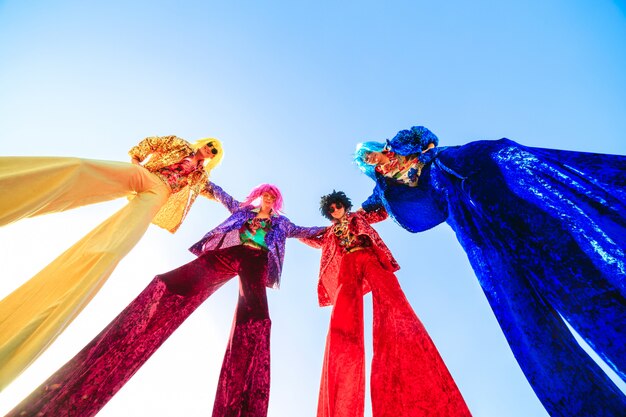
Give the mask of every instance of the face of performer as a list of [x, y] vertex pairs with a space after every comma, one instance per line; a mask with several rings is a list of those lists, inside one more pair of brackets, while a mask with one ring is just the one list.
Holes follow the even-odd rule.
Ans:
[[389, 159], [384, 153], [380, 152], [376, 152], [372, 151], [365, 154], [365, 156], [364, 160], [367, 164], [372, 165], [378, 165], [383, 164], [389, 161]]
[[197, 150], [196, 155], [201, 159], [212, 159], [218, 152], [218, 150], [214, 147], [212, 143], [209, 142], [208, 144]]
[[345, 214], [345, 208], [342, 203], [338, 202], [336, 203], [332, 203], [329, 207], [328, 211], [333, 218], [334, 219], [341, 219]]
[[261, 196], [261, 210], [265, 212], [272, 210], [277, 197], [273, 194], [269, 192], [263, 192]]

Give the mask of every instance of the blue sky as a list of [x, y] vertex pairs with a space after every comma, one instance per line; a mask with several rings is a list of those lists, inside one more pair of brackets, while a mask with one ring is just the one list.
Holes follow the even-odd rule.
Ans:
[[[77, 156], [96, 159], [127, 160], [127, 150], [145, 136], [174, 134], [190, 140], [213, 135], [223, 141], [226, 156], [212, 178], [239, 199], [260, 182], [273, 182], [284, 191], [286, 215], [300, 225], [326, 225], [317, 208], [319, 196], [335, 189], [344, 190], [357, 204], [367, 197], [374, 185], [350, 161], [356, 142], [386, 139], [413, 125], [425, 125], [440, 137], [440, 145], [458, 145], [474, 140], [507, 137], [526, 145], [626, 155], [626, 4], [622, 1], [484, 1], [331, 2], [71, 1], [0, 1], [0, 154]], [[376, 226], [400, 263], [399, 280], [413, 306], [433, 338], [474, 415], [523, 417], [547, 415], [515, 362], [454, 233], [445, 224], [422, 234], [410, 234], [389, 220]], [[206, 415], [212, 401], [237, 296], [236, 282], [231, 282], [206, 302], [102, 411], [103, 416], [151, 415]], [[270, 417], [314, 416], [329, 310], [317, 307], [316, 288], [319, 252], [294, 241], [288, 243], [282, 288], [269, 294], [273, 324]], [[35, 364], [0, 395], [0, 413], [8, 410], [75, 353], [121, 310], [155, 275], [194, 259], [186, 248], [227, 216], [226, 210], [213, 202], [199, 201], [176, 236], [152, 226], [86, 310]], [[0, 287], [0, 296], [9, 292], [124, 203], [119, 201], [25, 221], [0, 229], [0, 261], [5, 271]]]

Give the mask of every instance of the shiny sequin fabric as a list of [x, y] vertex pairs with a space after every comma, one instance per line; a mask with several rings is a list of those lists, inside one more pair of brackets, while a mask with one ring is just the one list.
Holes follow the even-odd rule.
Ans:
[[164, 168], [178, 163], [187, 157], [194, 154], [192, 146], [185, 140], [175, 136], [157, 136], [153, 137], [148, 137], [144, 139], [138, 144], [130, 149], [128, 153], [131, 158], [136, 159], [142, 162], [145, 160], [144, 167], [152, 172], [156, 172]]
[[140, 143], [129, 150], [129, 156], [143, 163], [143, 166], [151, 172], [156, 174], [170, 189], [172, 193], [167, 201], [153, 219], [153, 223], [173, 233], [179, 228], [198, 195], [203, 194], [208, 178], [203, 165], [193, 165], [189, 163], [189, 157], [193, 156], [195, 152], [191, 145], [186, 141], [175, 136], [164, 136], [162, 137], [150, 137], [143, 139]]
[[[311, 246], [322, 249], [318, 286], [318, 300], [320, 306], [327, 306], [332, 304], [339, 284], [338, 280], [342, 259], [346, 252], [340, 241], [335, 234], [333, 225], [325, 229], [325, 234], [301, 240]], [[369, 224], [379, 222], [389, 217], [383, 208], [366, 213], [361, 210], [351, 214], [349, 218], [348, 227], [353, 235], [365, 237], [371, 244], [372, 250], [382, 267], [387, 270], [393, 272], [398, 270], [399, 266], [389, 249], [377, 233]], [[369, 285], [366, 280], [362, 288], [364, 295], [370, 291]]]
[[[626, 416], [626, 398], [576, 341], [566, 325], [566, 320], [622, 378], [626, 379], [626, 191], [626, 157], [526, 147], [507, 139], [495, 141], [476, 141], [463, 146], [431, 149], [419, 158], [425, 163], [417, 188], [410, 188], [378, 175], [373, 195], [362, 205], [367, 211], [383, 205], [396, 222], [411, 232], [423, 231], [445, 221], [451, 226], [464, 249], [513, 352], [528, 380], [551, 416]], [[411, 135], [403, 135], [398, 142], [390, 141], [389, 148], [414, 154], [423, 144], [411, 145]]]
[[[215, 183], [211, 182], [207, 185], [207, 192], [215, 199], [223, 204], [232, 214], [229, 218], [208, 233], [190, 248], [191, 252], [198, 256], [208, 250], [223, 248], [241, 244], [239, 231], [245, 222], [255, 217], [258, 211], [251, 206], [242, 207], [240, 202], [236, 200]], [[302, 227], [294, 225], [288, 218], [282, 215], [274, 214], [271, 219], [271, 228], [265, 236], [265, 242], [268, 249], [269, 264], [268, 281], [268, 287], [279, 288], [281, 274], [285, 251], [285, 241], [287, 237], [303, 238], [310, 237], [324, 232], [327, 228], [321, 227]]]
[[333, 304], [324, 358], [317, 413], [317, 417], [358, 417], [364, 415], [365, 386], [365, 366], [363, 304], [363, 294], [371, 288], [373, 299], [373, 354], [371, 374], [372, 417], [413, 417], [430, 416], [447, 417], [470, 416], [470, 412], [435, 346], [405, 297], [393, 272], [398, 269], [397, 264], [376, 232], [369, 224], [387, 218], [383, 209], [369, 213], [360, 212], [348, 214], [346, 219], [351, 235], [365, 237], [371, 245], [352, 252], [346, 252], [332, 225], [317, 242], [323, 252], [320, 273], [320, 293], [329, 298]]

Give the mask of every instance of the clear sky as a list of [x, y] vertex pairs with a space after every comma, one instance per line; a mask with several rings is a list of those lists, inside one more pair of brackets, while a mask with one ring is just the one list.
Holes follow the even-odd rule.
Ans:
[[[605, 0], [449, 1], [232, 1], [32, 1], [0, 0], [0, 154], [77, 156], [98, 159], [127, 160], [127, 150], [145, 136], [174, 134], [191, 141], [209, 135], [223, 140], [225, 159], [213, 173], [213, 180], [241, 200], [259, 182], [273, 182], [284, 191], [286, 214], [298, 225], [326, 225], [318, 210], [319, 196], [335, 189], [343, 190], [358, 204], [368, 196], [374, 184], [350, 162], [356, 142], [390, 138], [400, 129], [423, 124], [439, 136], [441, 145], [455, 145], [474, 140], [507, 137], [526, 145], [626, 155], [626, 2]], [[433, 338], [475, 417], [547, 416], [516, 363], [463, 252], [447, 224], [420, 234], [411, 234], [389, 221], [375, 226], [400, 262], [399, 280], [413, 306]], [[209, 299], [170, 339], [102, 411], [101, 416], [205, 416], [210, 411], [237, 296], [234, 280]], [[293, 240], [287, 247], [282, 289], [268, 293], [273, 321], [270, 417], [314, 416], [329, 309], [317, 307], [316, 292], [319, 252]], [[119, 266], [97, 297], [38, 361], [0, 395], [0, 413], [6, 412], [90, 340], [156, 275], [194, 259], [186, 248], [228, 215], [222, 206], [205, 200], [197, 202], [183, 227], [174, 236], [152, 225], [140, 243]], [[7, 294], [125, 202], [118, 201], [20, 222], [0, 229], [1, 296]], [[367, 296], [366, 309], [371, 321], [371, 298]], [[371, 345], [371, 328], [366, 328], [367, 344]]]

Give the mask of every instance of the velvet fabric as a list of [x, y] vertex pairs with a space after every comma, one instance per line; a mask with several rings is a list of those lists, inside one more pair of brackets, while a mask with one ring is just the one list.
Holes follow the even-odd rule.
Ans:
[[81, 351], [10, 412], [7, 416], [71, 416], [82, 417], [93, 416], [101, 409], [199, 305], [236, 274], [240, 277], [239, 300], [215, 398], [213, 416], [266, 416], [269, 396], [270, 357], [269, 353], [270, 321], [266, 296], [267, 252], [241, 245], [207, 252], [195, 260], [170, 272], [157, 276], [133, 302]]
[[394, 272], [399, 268], [397, 263], [374, 229], [368, 224], [386, 219], [385, 210], [369, 213], [359, 212], [348, 214], [350, 231], [356, 235], [368, 236], [372, 246], [348, 253], [338, 245], [331, 226], [323, 236], [307, 243], [323, 247], [319, 283], [320, 304], [325, 305], [327, 298], [334, 304], [327, 337], [318, 404], [317, 417], [360, 417], [364, 416], [365, 365], [363, 314], [363, 295], [371, 288], [373, 299], [373, 337], [374, 349], [371, 372], [371, 392], [373, 417], [470, 416], [469, 411], [454, 381], [426, 330], [412, 309], [400, 287]]
[[[96, 414], [183, 321], [207, 298], [227, 281], [236, 275], [240, 275], [240, 296], [230, 340], [224, 361], [214, 407], [214, 417], [264, 417], [267, 412], [267, 401], [269, 397], [269, 350], [270, 322], [265, 289], [272, 282], [277, 282], [283, 258], [270, 250], [269, 252], [234, 243], [232, 236], [239, 237], [239, 229], [243, 223], [257, 214], [252, 206], [242, 206], [221, 189], [219, 195], [212, 195], [233, 213], [225, 222], [207, 234], [215, 243], [209, 251], [204, 239], [191, 248], [200, 258], [170, 272], [159, 276], [96, 338], [12, 411], [8, 416], [35, 415], [40, 412], [52, 416], [90, 416]], [[273, 249], [284, 251], [286, 237], [311, 238], [326, 228], [296, 226], [283, 216], [273, 216], [267, 242]]]
[[422, 417], [427, 416], [450, 417], [471, 415], [452, 377], [430, 337], [410, 306], [393, 273], [383, 267], [372, 249], [366, 249], [344, 255], [339, 274], [339, 284], [334, 303], [326, 345], [317, 412], [317, 417], [362, 417], [364, 412], [365, 367], [362, 288], [365, 280], [372, 289], [373, 303], [373, 337], [374, 345], [371, 372], [372, 417]]
[[[622, 378], [626, 378], [626, 213], [626, 157], [526, 147], [507, 139], [494, 141], [476, 141], [463, 146], [429, 150], [420, 157], [425, 163], [417, 188], [408, 188], [377, 175], [373, 195], [362, 206], [368, 211], [383, 205], [396, 222], [411, 232], [424, 231], [444, 221], [451, 226], [464, 249], [513, 352], [534, 391], [552, 416], [626, 416], [626, 397], [577, 343], [565, 322], [569, 323]], [[398, 147], [410, 153], [419, 152], [422, 146], [418, 143], [411, 149], [405, 137]]]

